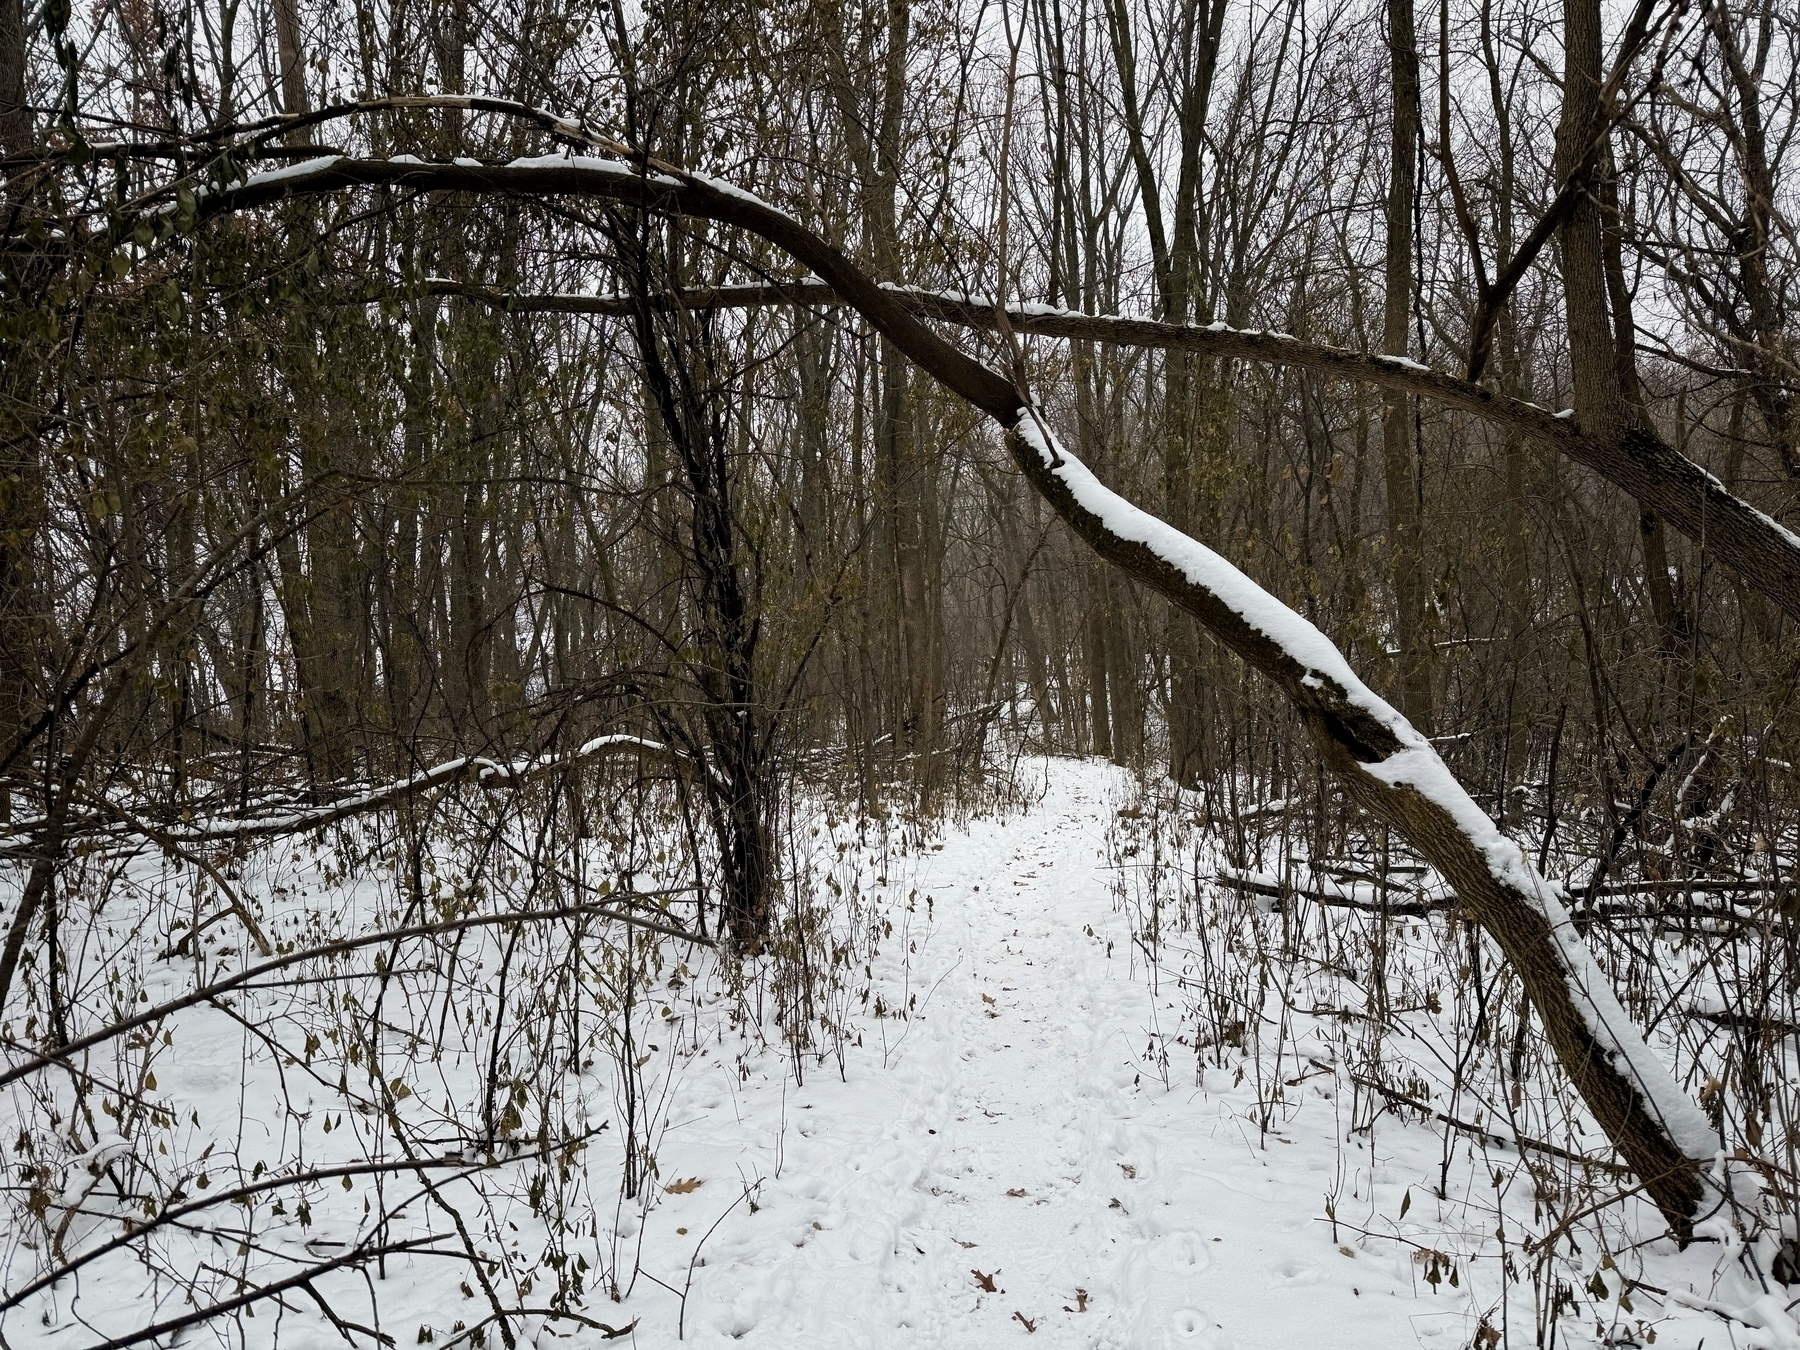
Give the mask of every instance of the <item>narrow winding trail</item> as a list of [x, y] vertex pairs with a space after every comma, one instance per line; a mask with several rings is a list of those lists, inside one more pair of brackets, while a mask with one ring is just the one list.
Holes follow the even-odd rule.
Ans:
[[[916, 911], [888, 945], [907, 959], [877, 986], [892, 1003], [917, 1002], [909, 1019], [869, 1019], [843, 1080], [817, 1072], [799, 1089], [772, 1076], [741, 1083], [689, 1069], [672, 1101], [661, 1155], [664, 1177], [702, 1177], [699, 1189], [664, 1196], [644, 1232], [645, 1268], [680, 1290], [695, 1242], [748, 1182], [761, 1178], [754, 1215], [740, 1203], [699, 1250], [684, 1318], [687, 1343], [768, 1346], [993, 1346], [1017, 1337], [1035, 1347], [1292, 1347], [1466, 1343], [1473, 1323], [1463, 1298], [1436, 1298], [1400, 1260], [1338, 1246], [1320, 1216], [1338, 1164], [1331, 1102], [1321, 1100], [1263, 1146], [1227, 1076], [1195, 1087], [1192, 1059], [1173, 1065], [1168, 1088], [1140, 1059], [1159, 1016], [1173, 1035], [1173, 998], [1153, 999], [1100, 865], [1103, 834], [1126, 784], [1092, 765], [1050, 764], [1044, 799], [1025, 816], [976, 822], [918, 864]], [[640, 1344], [664, 1344], [672, 1296], [639, 1283]]]

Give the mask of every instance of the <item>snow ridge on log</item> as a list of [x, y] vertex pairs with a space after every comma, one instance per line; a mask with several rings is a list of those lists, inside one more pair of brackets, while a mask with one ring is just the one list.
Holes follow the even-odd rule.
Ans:
[[[1246, 628], [1268, 640], [1295, 671], [1300, 701], [1313, 703], [1325, 712], [1330, 704], [1345, 703], [1383, 733], [1359, 738], [1378, 749], [1371, 758], [1357, 757], [1358, 769], [1394, 789], [1409, 789], [1450, 818], [1485, 862], [1494, 881], [1526, 902], [1544, 920], [1566, 964], [1570, 998], [1594, 1039], [1614, 1057], [1618, 1071], [1635, 1083], [1683, 1153], [1697, 1162], [1711, 1162], [1718, 1150], [1717, 1138], [1705, 1116], [1679, 1087], [1636, 1030], [1580, 936], [1553, 883], [1541, 876], [1518, 843], [1505, 835], [1456, 780], [1428, 740], [1358, 678], [1336, 646], [1308, 620], [1270, 594], [1221, 555], [1108, 490], [1074, 455], [1054, 442], [1037, 417], [1022, 411], [1013, 433], [1068, 490], [1073, 500], [1119, 539], [1139, 543], [1232, 611]], [[1346, 722], [1354, 720], [1339, 708], [1336, 715]]]

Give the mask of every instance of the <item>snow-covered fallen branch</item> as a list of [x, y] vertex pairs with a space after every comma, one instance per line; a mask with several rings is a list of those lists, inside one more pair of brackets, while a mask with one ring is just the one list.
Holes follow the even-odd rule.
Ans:
[[[207, 843], [271, 838], [308, 832], [384, 808], [432, 789], [468, 781], [487, 789], [516, 789], [532, 779], [608, 754], [639, 752], [680, 757], [682, 752], [655, 741], [623, 733], [595, 737], [564, 756], [543, 755], [507, 763], [480, 756], [458, 757], [409, 776], [314, 807], [241, 818], [217, 817], [181, 826], [155, 826], [111, 806], [81, 821], [72, 822], [64, 832], [71, 837], [110, 825], [164, 849], [181, 849]], [[39, 817], [16, 823], [9, 833], [30, 838], [46, 823]], [[0, 848], [0, 856], [31, 856], [35, 847], [27, 841]]]
[[605, 754], [643, 752], [660, 755], [680, 754], [664, 744], [630, 734], [617, 733], [596, 737], [563, 756], [542, 755], [509, 763], [478, 756], [459, 757], [410, 776], [326, 805], [270, 818], [243, 821], [223, 820], [204, 821], [169, 835], [175, 842], [184, 844], [223, 839], [263, 838], [317, 829], [366, 812], [373, 811], [432, 788], [458, 781], [469, 781], [487, 789], [514, 789], [533, 779]]
[[1456, 901], [1450, 898], [1398, 899], [1385, 902], [1367, 899], [1342, 889], [1327, 889], [1288, 884], [1252, 875], [1220, 870], [1211, 878], [1222, 887], [1282, 902], [1296, 898], [1309, 900], [1328, 907], [1351, 909], [1394, 917], [1423, 917], [1430, 914], [1447, 912], [1455, 907]]
[[1719, 1149], [1707, 1120], [1644, 1042], [1585, 946], [1558, 891], [1457, 783], [1431, 743], [1357, 677], [1336, 647], [1321, 632], [1218, 554], [1114, 494], [1051, 436], [1037, 415], [1022, 410], [1008, 437], [1016, 462], [1062, 516], [1102, 555], [1191, 613], [1243, 660], [1287, 692], [1315, 746], [1358, 804], [1399, 832], [1452, 887], [1467, 910], [1493, 937], [1517, 973], [1563, 1066], [1601, 1125], [1680, 1236], [1686, 1236], [1705, 1199], [1702, 1171]]

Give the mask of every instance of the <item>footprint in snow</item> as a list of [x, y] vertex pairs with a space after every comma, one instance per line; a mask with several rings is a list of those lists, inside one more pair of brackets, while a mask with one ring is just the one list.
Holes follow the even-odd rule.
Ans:
[[1212, 1261], [1203, 1239], [1198, 1233], [1183, 1230], [1171, 1233], [1160, 1238], [1154, 1243], [1148, 1256], [1149, 1263], [1156, 1269], [1179, 1275], [1195, 1275], [1209, 1268]]
[[1176, 1311], [1169, 1319], [1162, 1343], [1169, 1346], [1193, 1347], [1197, 1350], [1231, 1350], [1233, 1342], [1203, 1309], [1186, 1307]]
[[1268, 1266], [1268, 1273], [1272, 1282], [1280, 1287], [1295, 1288], [1307, 1286], [1321, 1282], [1325, 1277], [1317, 1267], [1297, 1258], [1291, 1257]]
[[1113, 1270], [1121, 1306], [1130, 1310], [1128, 1339], [1122, 1343], [1145, 1350], [1234, 1350], [1233, 1342], [1208, 1311], [1193, 1304], [1194, 1295], [1204, 1292], [1203, 1274], [1212, 1262], [1207, 1240], [1200, 1234], [1185, 1230], [1175, 1230], [1149, 1239], [1120, 1252]]

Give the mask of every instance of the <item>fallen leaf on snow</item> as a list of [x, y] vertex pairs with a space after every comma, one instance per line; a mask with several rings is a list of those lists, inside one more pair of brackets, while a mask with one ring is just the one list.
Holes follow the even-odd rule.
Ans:
[[1026, 1196], [1027, 1192], [1024, 1188], [1014, 1188], [1009, 1190], [1005, 1193], [1010, 1197], [1019, 1198]]
[[995, 1277], [1000, 1273], [998, 1269], [990, 1274], [985, 1274], [977, 1269], [972, 1269], [972, 1273], [978, 1286], [985, 1292], [990, 1293], [1000, 1292], [995, 1282]]
[[1024, 1326], [1028, 1333], [1035, 1333], [1036, 1327], [1036, 1323], [1026, 1318], [1022, 1312], [1015, 1311], [1014, 1318]]
[[688, 1194], [698, 1189], [704, 1184], [701, 1178], [691, 1177], [669, 1183], [664, 1189], [666, 1193], [677, 1194]]

